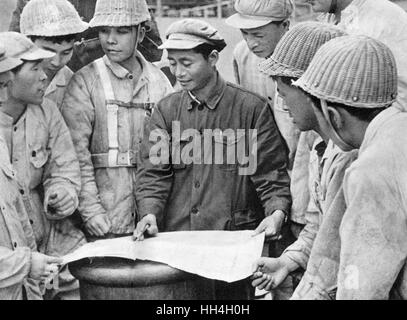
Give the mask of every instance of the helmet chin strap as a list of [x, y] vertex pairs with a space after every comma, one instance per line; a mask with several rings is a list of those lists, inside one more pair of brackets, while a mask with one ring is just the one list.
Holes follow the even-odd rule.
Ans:
[[334, 14], [337, 10], [337, 0], [332, 0], [331, 3], [330, 10], [329, 8], [329, 13]]
[[137, 50], [139, 42], [139, 37], [141, 24], [139, 24], [137, 25], [136, 38], [137, 36], [136, 40], [135, 51]]
[[321, 103], [322, 111], [324, 115], [324, 117], [328, 124], [329, 128], [337, 143], [340, 148], [344, 151], [350, 151], [356, 148], [350, 145], [342, 139], [333, 126], [330, 119], [328, 110], [328, 106], [326, 100], [320, 99]]

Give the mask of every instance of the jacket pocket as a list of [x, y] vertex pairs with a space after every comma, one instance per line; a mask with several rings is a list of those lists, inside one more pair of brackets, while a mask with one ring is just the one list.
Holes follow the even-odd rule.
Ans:
[[34, 146], [30, 148], [30, 153], [29, 155], [31, 164], [35, 167], [33, 168], [39, 169], [43, 167], [46, 163], [48, 161], [49, 153], [46, 149], [45, 146], [39, 145], [34, 145]]
[[[241, 145], [239, 148], [239, 145], [244, 143], [245, 136], [236, 137], [218, 136], [214, 135], [214, 147], [212, 151], [213, 161], [217, 168], [223, 171], [237, 171], [239, 164], [239, 152], [245, 152]], [[242, 146], [245, 147], [245, 145]]]

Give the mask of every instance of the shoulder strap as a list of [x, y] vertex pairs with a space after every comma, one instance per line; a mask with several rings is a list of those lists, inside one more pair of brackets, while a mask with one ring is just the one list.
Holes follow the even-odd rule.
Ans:
[[117, 165], [118, 150], [119, 146], [118, 139], [118, 105], [108, 102], [115, 101], [115, 97], [110, 76], [109, 75], [106, 64], [101, 57], [95, 61], [101, 80], [105, 96], [106, 101], [107, 115], [107, 124], [109, 153], [109, 166], [113, 166]]

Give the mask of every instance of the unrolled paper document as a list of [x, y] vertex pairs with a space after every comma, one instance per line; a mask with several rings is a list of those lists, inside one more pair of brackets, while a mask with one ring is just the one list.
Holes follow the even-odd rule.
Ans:
[[261, 255], [264, 242], [264, 233], [254, 236], [252, 231], [181, 231], [179, 232], [163, 232], [152, 238], [147, 238], [143, 241], [133, 241], [131, 237], [102, 240], [86, 244], [70, 254], [63, 257], [65, 264], [85, 258], [98, 257], [117, 257], [135, 260], [148, 260], [163, 263], [175, 268], [207, 278], [231, 282], [244, 279], [252, 275], [254, 263]]

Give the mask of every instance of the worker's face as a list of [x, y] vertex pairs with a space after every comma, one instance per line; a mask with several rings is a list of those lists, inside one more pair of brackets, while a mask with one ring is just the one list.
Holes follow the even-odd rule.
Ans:
[[289, 85], [283, 82], [280, 77], [277, 77], [277, 83], [278, 91], [279, 95], [283, 98], [288, 108], [289, 114], [293, 121], [296, 125], [301, 131], [307, 131], [316, 129], [318, 123], [312, 107], [310, 99], [299, 89], [295, 86]]
[[104, 52], [108, 57], [112, 61], [118, 63], [124, 62], [133, 56], [135, 52], [137, 43], [142, 41], [143, 37], [144, 37], [145, 29], [140, 27], [134, 26], [129, 27], [103, 27], [99, 28], [99, 38]]
[[323, 13], [329, 12], [331, 6], [332, 0], [308, 0], [309, 4], [311, 5], [314, 12], [325, 12]]
[[318, 122], [318, 126], [320, 131], [321, 131], [341, 149], [346, 152], [360, 147], [360, 145], [354, 145], [352, 134], [352, 132], [348, 130], [346, 124], [349, 119], [349, 114], [346, 112], [340, 112], [336, 109], [327, 105], [328, 112], [328, 116], [326, 117], [321, 109], [312, 104], [313, 110]]
[[9, 87], [11, 80], [11, 72], [7, 71], [7, 72], [0, 73], [0, 108], [8, 99], [8, 93]]
[[276, 23], [272, 22], [264, 26], [252, 29], [241, 29], [241, 33], [249, 48], [251, 52], [252, 52], [259, 57], [264, 58], [271, 56], [274, 51], [277, 44], [288, 29], [289, 25], [288, 21], [280, 23]]
[[206, 60], [201, 53], [197, 53], [192, 50], [168, 50], [168, 58], [171, 72], [172, 72], [183, 89], [194, 92], [203, 88], [208, 84], [213, 75], [216, 71], [215, 67], [218, 60], [219, 55], [217, 51], [213, 51]]
[[58, 71], [62, 69], [71, 59], [73, 54], [74, 44], [74, 40], [68, 41], [63, 41], [60, 43], [55, 43], [51, 41], [44, 39], [38, 38], [40, 39], [36, 39], [34, 43], [38, 46], [44, 49], [55, 53], [54, 57], [47, 59], [43, 60], [43, 67], [46, 74], [51, 80]]
[[45, 81], [47, 78], [42, 66], [42, 60], [36, 61], [26, 61], [18, 71], [14, 73], [9, 89], [9, 94], [16, 100], [20, 101], [25, 104], [29, 104], [40, 105], [42, 102], [46, 87]]

